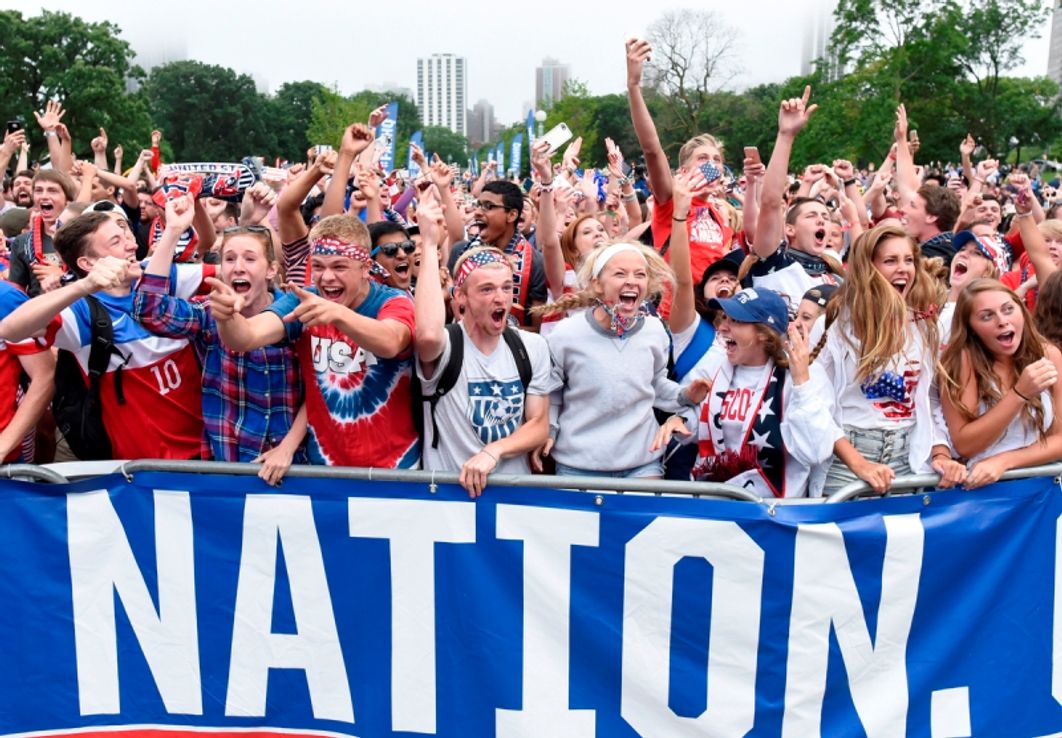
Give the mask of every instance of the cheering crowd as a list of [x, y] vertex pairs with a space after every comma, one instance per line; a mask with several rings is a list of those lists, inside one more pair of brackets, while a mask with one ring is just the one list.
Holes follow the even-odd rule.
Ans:
[[937, 473], [942, 487], [992, 484], [1007, 470], [1062, 460], [1062, 429], [1052, 412], [1062, 400], [1062, 226], [1054, 183], [1031, 166], [1007, 169], [989, 158], [973, 164], [974, 139], [959, 144], [960, 164], [918, 166], [918, 140], [899, 105], [891, 150], [880, 166], [861, 169], [842, 159], [788, 172], [793, 143], [815, 111], [810, 91], [780, 103], [776, 142], [766, 165], [754, 147], [745, 147], [740, 175], [725, 167], [723, 143], [704, 133], [683, 145], [672, 168], [640, 90], [649, 43], [633, 38], [625, 46], [630, 113], [645, 165], [631, 168], [610, 139], [607, 170], [579, 169], [580, 139], [555, 152], [547, 135], [531, 146], [531, 177], [507, 177], [486, 162], [477, 175], [412, 150], [418, 171], [383, 171], [374, 132], [386, 109], [347, 127], [337, 149], [311, 149], [306, 163], [264, 171], [254, 163], [162, 163], [159, 131], [126, 171], [102, 128], [78, 160], [58, 102], [35, 114], [49, 147], [48, 167], [28, 167], [24, 131], [8, 128], [0, 154], [6, 177], [0, 223], [6, 237], [0, 300], [0, 461], [87, 459], [202, 459], [261, 463], [260, 477], [277, 485], [292, 463], [456, 471], [471, 496], [480, 495], [494, 473], [687, 479], [738, 484], [766, 497], [822, 496], [858, 479], [885, 493], [898, 474]]

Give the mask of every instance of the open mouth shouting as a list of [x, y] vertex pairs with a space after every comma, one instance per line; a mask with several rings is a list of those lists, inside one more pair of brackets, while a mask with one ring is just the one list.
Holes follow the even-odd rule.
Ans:
[[630, 289], [624, 289], [619, 294], [619, 304], [625, 312], [631, 313], [637, 309], [640, 298], [640, 294], [638, 290]]
[[344, 294], [344, 288], [337, 286], [329, 286], [321, 285], [319, 289], [321, 296], [328, 300], [335, 302], [340, 302]]
[[814, 233], [814, 240], [816, 247], [821, 248], [825, 248], [827, 236], [827, 232], [825, 228], [818, 228]]
[[1016, 349], [1017, 345], [1018, 336], [1015, 330], [1011, 329], [998, 334], [997, 333], [996, 340], [1005, 352], [1010, 352]]
[[400, 277], [408, 277], [411, 267], [410, 261], [397, 262], [390, 270], [392, 273]]
[[507, 322], [507, 311], [505, 307], [497, 307], [491, 311], [490, 316], [492, 325], [497, 329], [501, 329], [504, 328]]
[[231, 282], [231, 286], [234, 292], [238, 294], [247, 294], [252, 289], [249, 280], [242, 278], [234, 278]]

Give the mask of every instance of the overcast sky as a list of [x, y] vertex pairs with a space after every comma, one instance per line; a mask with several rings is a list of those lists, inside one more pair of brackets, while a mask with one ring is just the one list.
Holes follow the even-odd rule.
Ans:
[[[402, 0], [391, 2], [292, 0], [151, 2], [143, 0], [51, 0], [47, 9], [72, 13], [92, 21], [109, 20], [117, 24], [136, 50], [147, 57], [186, 58], [226, 66], [255, 77], [273, 92], [286, 81], [313, 79], [347, 94], [387, 83], [415, 89], [416, 58], [437, 52], [462, 54], [468, 58], [468, 103], [484, 98], [494, 104], [497, 120], [506, 125], [520, 120], [534, 96], [534, 69], [547, 55], [570, 65], [573, 78], [586, 82], [594, 95], [622, 91], [625, 85], [624, 38], [642, 34], [659, 12], [683, 5], [659, 5], [631, 0], [608, 3], [539, 0], [529, 3], [481, 3], [464, 0]], [[689, 3], [713, 10], [739, 32], [737, 61], [742, 70], [730, 85], [737, 88], [780, 80], [799, 73], [805, 31], [822, 0], [745, 0], [735, 3]], [[1049, 20], [1040, 39], [1027, 41], [1024, 66], [1014, 71], [1020, 75], [1043, 75], [1047, 70]], [[0, 0], [0, 7], [36, 16], [42, 3]]]

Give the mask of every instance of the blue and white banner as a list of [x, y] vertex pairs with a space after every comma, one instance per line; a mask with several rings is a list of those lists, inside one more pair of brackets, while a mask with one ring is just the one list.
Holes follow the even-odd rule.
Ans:
[[535, 136], [535, 127], [534, 129], [535, 120], [534, 115], [535, 111], [533, 109], [528, 111], [526, 122], [527, 135], [529, 147], [534, 144]]
[[510, 167], [516, 176], [520, 176], [521, 164], [522, 145], [524, 136], [520, 133], [515, 135], [512, 140], [510, 146]]
[[397, 130], [398, 102], [392, 102], [387, 105], [387, 118], [375, 128], [376, 145], [383, 147], [383, 152], [380, 162], [384, 173], [393, 171], [395, 159]]
[[418, 130], [412, 134], [410, 141], [409, 152], [408, 156], [407, 169], [411, 178], [417, 177], [420, 173], [420, 167], [415, 162], [413, 158], [413, 145], [419, 147], [423, 153], [424, 148], [423, 141], [423, 130]]
[[0, 481], [0, 664], [0, 734], [168, 735], [344, 736], [395, 738], [412, 734], [464, 738], [615, 738], [693, 736], [1038, 737], [1062, 730], [1061, 494], [1050, 478], [1001, 484], [976, 493], [948, 492], [843, 504], [768, 507], [754, 503], [491, 487], [475, 502], [457, 487], [289, 478], [279, 490], [247, 477], [138, 472], [132, 482], [118, 475], [62, 486]]
[[505, 146], [504, 141], [499, 141], [496, 147], [495, 160], [497, 163], [496, 174], [498, 178], [505, 178], [506, 174], [505, 165]]

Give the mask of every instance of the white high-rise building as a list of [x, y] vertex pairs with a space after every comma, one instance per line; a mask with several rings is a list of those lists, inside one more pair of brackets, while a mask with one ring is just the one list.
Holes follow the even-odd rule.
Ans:
[[1051, 18], [1050, 41], [1048, 67], [1048, 76], [1057, 83], [1062, 84], [1062, 0], [1056, 0]]
[[541, 107], [549, 107], [563, 97], [565, 83], [570, 79], [570, 67], [553, 58], [546, 58], [536, 70], [535, 96], [536, 106]]
[[416, 99], [423, 125], [445, 127], [463, 136], [467, 134], [467, 63], [465, 58], [446, 53], [417, 59], [417, 76]]
[[834, 29], [834, 21], [833, 14], [837, 4], [836, 0], [815, 0], [806, 6], [806, 10], [801, 61], [801, 75], [809, 75], [814, 71], [818, 62], [826, 65], [825, 71], [827, 79], [835, 79], [842, 73], [829, 51], [830, 38]]

